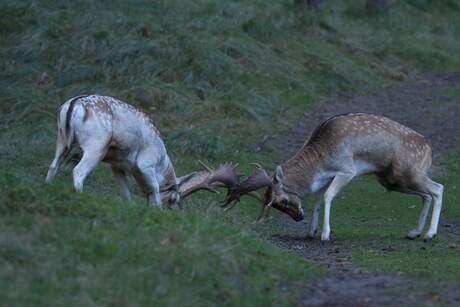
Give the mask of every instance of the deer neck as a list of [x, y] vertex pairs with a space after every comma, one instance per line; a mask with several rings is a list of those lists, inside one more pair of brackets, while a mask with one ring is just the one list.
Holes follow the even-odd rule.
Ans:
[[315, 178], [317, 173], [321, 171], [322, 152], [321, 148], [317, 148], [317, 146], [306, 145], [294, 155], [294, 156], [282, 165], [285, 178], [284, 179], [284, 187], [287, 192], [291, 192], [296, 194], [300, 197], [303, 198], [318, 189], [315, 186]]

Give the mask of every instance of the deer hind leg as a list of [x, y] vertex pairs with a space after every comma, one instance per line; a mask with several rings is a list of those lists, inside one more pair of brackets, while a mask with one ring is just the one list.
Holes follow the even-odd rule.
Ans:
[[423, 208], [419, 218], [417, 228], [414, 229], [408, 232], [407, 237], [407, 238], [412, 239], [414, 239], [420, 236], [425, 226], [429, 210], [431, 206], [433, 199], [430, 194], [421, 194], [421, 195], [423, 202]]
[[48, 183], [50, 183], [57, 173], [59, 168], [67, 155], [68, 155], [70, 149], [66, 146], [64, 138], [61, 133], [59, 128], [58, 131], [56, 145], [56, 149], [55, 156], [50, 166], [47, 174], [46, 181]]
[[90, 175], [97, 165], [104, 157], [106, 153], [108, 141], [100, 143], [98, 143], [91, 146], [81, 146], [83, 150], [83, 154], [82, 158], [73, 170], [73, 179], [74, 187], [77, 192], [82, 192], [85, 179]]
[[349, 173], [340, 173], [336, 175], [327, 189], [324, 195], [325, 206], [324, 207], [324, 216], [323, 227], [321, 237], [321, 241], [328, 241], [330, 238], [330, 210], [332, 201], [339, 191], [350, 182], [355, 175], [354, 171]]
[[[443, 186], [424, 176], [420, 181], [418, 175], [416, 180], [408, 185], [401, 182], [394, 182], [390, 185], [387, 178], [379, 178], [379, 182], [386, 187], [391, 190], [397, 191], [402, 193], [418, 195], [422, 197], [424, 205], [418, 221], [417, 228], [412, 230], [407, 234], [407, 238], [414, 239], [420, 236], [425, 226], [431, 204], [434, 203], [433, 212], [430, 228], [424, 238], [426, 240], [430, 240], [436, 235], [440, 212], [441, 212], [442, 204]], [[401, 188], [404, 186], [408, 186], [409, 187]], [[388, 179], [394, 179], [393, 177]]]
[[419, 218], [417, 228], [410, 230], [406, 236], [406, 238], [411, 239], [415, 239], [420, 236], [424, 228], [430, 207], [431, 207], [432, 199], [431, 195], [425, 191], [426, 190], [417, 183], [413, 184], [414, 189], [410, 189], [405, 186], [404, 182], [399, 182], [392, 176], [378, 176], [377, 179], [381, 185], [391, 191], [396, 191], [402, 193], [408, 194], [417, 195], [421, 197], [424, 205]]
[[116, 167], [112, 165], [111, 168], [116, 182], [123, 198], [124, 199], [128, 201], [131, 201], [131, 194], [127, 183], [126, 172], [121, 169]]
[[428, 178], [426, 178], [426, 186], [433, 199], [434, 204], [433, 209], [430, 226], [427, 232], [424, 237], [424, 240], [427, 241], [431, 240], [437, 233], [437, 230], [439, 222], [440, 215], [442, 207], [443, 192], [444, 188], [441, 184], [435, 182]]
[[310, 226], [310, 230], [307, 236], [309, 238], [313, 238], [316, 236], [318, 225], [318, 220], [321, 203], [325, 191], [326, 190], [322, 189], [315, 194], [314, 206], [313, 208], [311, 221]]

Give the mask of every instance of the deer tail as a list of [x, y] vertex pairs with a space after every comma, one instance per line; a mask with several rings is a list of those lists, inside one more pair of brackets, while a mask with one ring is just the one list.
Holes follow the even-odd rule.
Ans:
[[85, 97], [89, 96], [87, 95], [80, 95], [70, 99], [69, 105], [66, 112], [65, 111], [65, 117], [61, 119], [61, 128], [63, 125], [63, 134], [64, 138], [66, 141], [66, 145], [69, 149], [70, 148], [74, 140], [74, 134], [72, 122], [73, 115], [75, 108], [75, 104], [78, 99]]

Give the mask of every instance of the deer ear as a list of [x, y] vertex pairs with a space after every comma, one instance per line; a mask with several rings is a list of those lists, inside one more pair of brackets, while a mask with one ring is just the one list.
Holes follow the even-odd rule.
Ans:
[[279, 164], [276, 168], [274, 180], [274, 182], [277, 186], [282, 184], [284, 180], [284, 174], [282, 169], [280, 165]]

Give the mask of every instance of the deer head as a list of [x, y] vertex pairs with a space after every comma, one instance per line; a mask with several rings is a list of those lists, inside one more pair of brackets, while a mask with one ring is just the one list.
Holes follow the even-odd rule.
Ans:
[[[258, 219], [259, 221], [263, 219], [267, 213], [268, 209], [272, 207], [282, 212], [287, 214], [296, 221], [300, 221], [305, 217], [301, 205], [301, 197], [293, 191], [286, 190], [284, 184], [284, 174], [281, 166], [277, 166], [272, 179], [260, 165], [256, 164], [257, 168], [248, 178], [234, 186], [234, 188], [228, 190], [228, 193], [223, 205], [227, 211], [232, 208], [240, 201], [241, 196], [247, 195], [251, 196], [259, 200], [262, 204], [262, 209]], [[255, 191], [262, 188], [266, 188], [262, 197], [255, 193]]]

